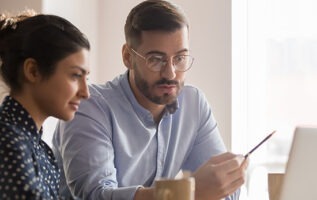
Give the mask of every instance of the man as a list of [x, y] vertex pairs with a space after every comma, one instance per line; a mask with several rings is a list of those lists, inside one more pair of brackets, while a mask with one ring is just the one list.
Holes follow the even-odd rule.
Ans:
[[[80, 108], [74, 120], [70, 123], [60, 122], [54, 136], [53, 143], [57, 157], [62, 162], [67, 184], [70, 190], [74, 195], [84, 199], [109, 199], [146, 200], [153, 199], [153, 184], [156, 179], [162, 177], [173, 178], [181, 170], [190, 170], [196, 182], [195, 200], [201, 200], [238, 199], [239, 188], [244, 182], [244, 172], [247, 164], [242, 156], [227, 153], [208, 103], [202, 92], [192, 86], [184, 85], [185, 75], [192, 65], [194, 60], [190, 55], [189, 46], [189, 24], [184, 14], [178, 7], [171, 3], [159, 0], [149, 0], [141, 3], [132, 9], [126, 20], [125, 28], [126, 44], [123, 45], [122, 52], [123, 61], [128, 71], [104, 85], [91, 85], [90, 90], [91, 98], [81, 104]], [[61, 189], [68, 187], [63, 179]]]

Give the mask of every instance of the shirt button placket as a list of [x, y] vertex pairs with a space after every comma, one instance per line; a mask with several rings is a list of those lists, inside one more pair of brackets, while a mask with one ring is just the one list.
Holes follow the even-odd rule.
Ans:
[[158, 126], [157, 133], [157, 138], [158, 142], [157, 146], [158, 150], [157, 155], [157, 170], [156, 177], [162, 177], [163, 173], [164, 165], [164, 151], [165, 147], [163, 135], [160, 132], [160, 130]]

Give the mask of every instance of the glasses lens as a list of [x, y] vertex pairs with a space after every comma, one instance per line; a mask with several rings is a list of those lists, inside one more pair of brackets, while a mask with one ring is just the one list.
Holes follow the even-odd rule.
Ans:
[[151, 55], [153, 56], [149, 56], [146, 61], [147, 65], [151, 70], [156, 71], [160, 71], [162, 67], [163, 67], [165, 62], [163, 56], [155, 55]]
[[[188, 70], [191, 66], [193, 62], [193, 57], [192, 57], [188, 55], [180, 55], [173, 57], [173, 65], [176, 71], [184, 71]], [[158, 55], [153, 55], [146, 58], [146, 63], [149, 68], [153, 71], [161, 71], [164, 66], [166, 66], [167, 62], [168, 62], [164, 56]]]
[[191, 56], [187, 55], [178, 55], [180, 56], [175, 56], [173, 62], [174, 62], [174, 66], [176, 70], [180, 71], [184, 71], [188, 70], [191, 66], [193, 61], [193, 58]]

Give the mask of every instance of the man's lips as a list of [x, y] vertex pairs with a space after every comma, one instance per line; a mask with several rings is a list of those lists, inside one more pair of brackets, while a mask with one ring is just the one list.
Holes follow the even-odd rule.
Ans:
[[163, 84], [165, 85], [160, 85], [159, 84], [158, 89], [164, 93], [168, 93], [169, 94], [173, 92], [176, 88], [176, 85], [171, 85]]
[[160, 92], [165, 94], [167, 94], [165, 93], [170, 94], [177, 90], [178, 85], [178, 81], [174, 80], [160, 79], [162, 80], [157, 81], [156, 84], [157, 87]]
[[164, 84], [157, 86], [160, 88], [174, 88], [177, 86], [173, 84], [174, 85], [170, 84]]

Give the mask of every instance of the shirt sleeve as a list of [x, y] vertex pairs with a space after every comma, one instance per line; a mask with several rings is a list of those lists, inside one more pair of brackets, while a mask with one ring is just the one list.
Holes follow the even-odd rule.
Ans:
[[104, 108], [99, 110], [98, 103], [91, 101], [82, 102], [81, 109], [76, 114], [75, 119], [67, 123], [59, 123], [58, 129], [60, 138], [59, 140], [60, 144], [58, 146], [63, 162], [64, 171], [67, 183], [73, 195], [83, 199], [109, 199], [113, 200], [126, 199], [126, 200], [133, 199], [136, 191], [140, 186], [118, 187], [118, 183], [116, 177], [116, 173], [117, 173], [114, 161], [114, 156], [115, 154], [112, 143], [111, 121], [111, 117], [107, 115]]
[[[218, 128], [217, 123], [210, 107], [207, 100], [203, 94], [198, 89], [199, 99], [199, 121], [200, 123], [197, 129], [197, 136], [193, 147], [190, 153], [183, 166], [183, 170], [195, 171], [203, 164], [213, 156], [218, 155], [227, 151], [222, 139]], [[238, 190], [232, 195], [227, 197], [226, 200], [238, 200], [240, 191]]]

